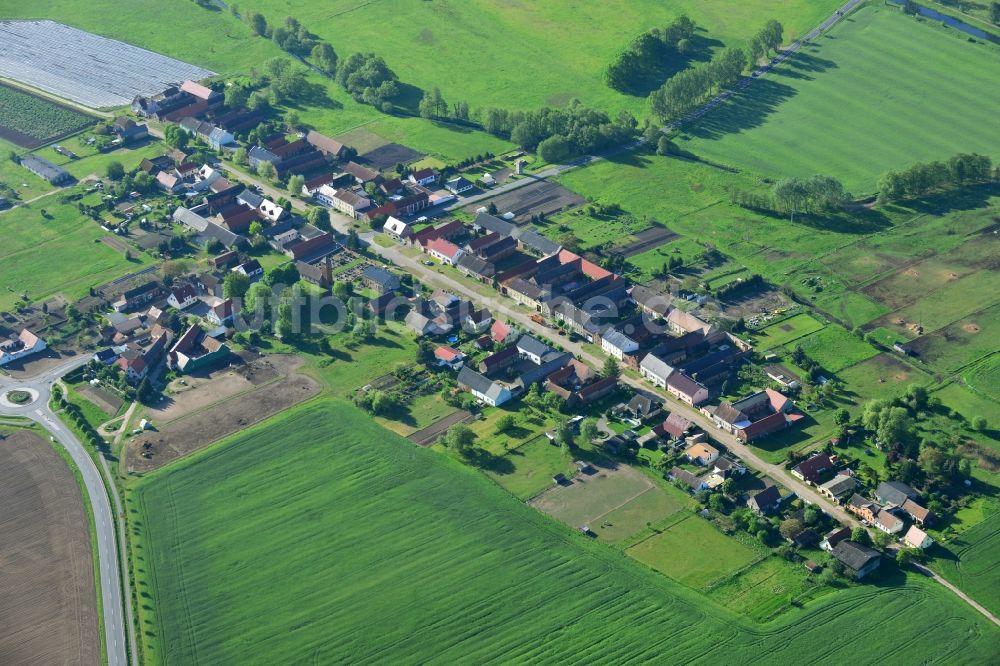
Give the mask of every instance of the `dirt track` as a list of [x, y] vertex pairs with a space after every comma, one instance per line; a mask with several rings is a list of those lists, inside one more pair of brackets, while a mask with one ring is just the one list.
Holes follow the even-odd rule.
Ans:
[[77, 482], [68, 466], [46, 442], [33, 433], [21, 432], [0, 441], [0, 664], [99, 664], [101, 655], [94, 577], [88, 521]]
[[139, 473], [150, 471], [247, 427], [319, 393], [320, 385], [314, 379], [295, 373], [303, 362], [295, 356], [275, 355], [253, 361], [233, 371], [226, 371], [206, 381], [192, 380], [197, 386], [177, 395], [162, 409], [152, 410], [149, 415], [157, 430], [144, 433], [128, 441], [124, 450], [127, 470]]

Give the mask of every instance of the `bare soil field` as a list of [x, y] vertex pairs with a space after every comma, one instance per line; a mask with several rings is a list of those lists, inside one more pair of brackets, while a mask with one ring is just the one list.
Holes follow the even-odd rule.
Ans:
[[[533, 215], [540, 214], [548, 215], [578, 206], [586, 202], [585, 198], [555, 183], [543, 180], [499, 195], [489, 200], [496, 205], [500, 213], [512, 212], [518, 221], [525, 221]], [[482, 206], [483, 201], [469, 207], [466, 211], [474, 214], [474, 210]]]
[[0, 602], [0, 664], [99, 664], [101, 659], [93, 564], [87, 516], [76, 479], [61, 457], [40, 437], [30, 432], [20, 432], [0, 441]]
[[389, 143], [359, 156], [359, 160], [377, 170], [382, 171], [391, 169], [398, 164], [408, 164], [422, 159], [425, 155], [406, 146], [395, 143]]
[[127, 469], [131, 472], [141, 473], [153, 470], [235, 432], [268, 418], [272, 415], [318, 394], [321, 386], [312, 378], [296, 373], [303, 361], [294, 355], [272, 355], [251, 360], [238, 368], [224, 370], [203, 378], [184, 377], [190, 388], [172, 396], [164, 406], [150, 411], [146, 416], [156, 428], [128, 441], [123, 450]]

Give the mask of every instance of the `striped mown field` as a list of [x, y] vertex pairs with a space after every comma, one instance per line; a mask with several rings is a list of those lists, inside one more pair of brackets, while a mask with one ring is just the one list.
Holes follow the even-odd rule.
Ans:
[[730, 663], [865, 662], [890, 652], [897, 663], [986, 663], [1000, 632], [933, 583], [910, 578], [897, 587], [863, 586], [837, 592], [782, 616], [781, 623], [755, 626], [704, 597], [571, 530], [514, 499], [484, 476], [440, 454], [419, 448], [382, 429], [348, 403], [328, 401], [296, 408], [217, 446], [142, 478], [127, 498], [137, 534], [133, 537], [144, 653], [149, 664], [232, 663], [631, 663], [718, 663], [719, 653]]
[[860, 9], [790, 61], [690, 127], [681, 147], [705, 157], [770, 176], [805, 176], [820, 173], [840, 178], [854, 194], [874, 192], [878, 176], [892, 168], [901, 168], [918, 161], [947, 158], [959, 152], [976, 152], [1000, 159], [1000, 134], [997, 130], [996, 110], [1000, 105], [1000, 86], [983, 84], [1000, 80], [1000, 50], [993, 46], [975, 43], [934, 23], [902, 15], [899, 9], [874, 5]]

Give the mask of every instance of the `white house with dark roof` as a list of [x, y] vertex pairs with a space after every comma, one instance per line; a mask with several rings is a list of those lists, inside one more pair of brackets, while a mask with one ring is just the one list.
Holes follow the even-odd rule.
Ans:
[[460, 370], [457, 378], [458, 384], [467, 390], [479, 400], [491, 406], [499, 406], [510, 400], [512, 395], [509, 389], [466, 366]]
[[665, 389], [668, 379], [677, 370], [653, 354], [647, 354], [640, 363], [640, 374], [646, 379], [655, 385]]
[[602, 337], [602, 350], [606, 353], [620, 361], [626, 356], [638, 350], [639, 346], [637, 342], [624, 333], [615, 329], [606, 332]]

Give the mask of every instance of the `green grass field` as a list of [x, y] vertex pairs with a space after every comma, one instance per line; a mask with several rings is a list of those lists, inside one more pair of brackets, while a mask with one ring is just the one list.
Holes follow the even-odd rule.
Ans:
[[755, 0], [745, 3], [696, 0], [673, 0], [668, 3], [640, 0], [620, 4], [575, 2], [560, 0], [496, 3], [485, 0], [441, 0], [431, 3], [359, 3], [353, 0], [337, 0], [321, 4], [299, 0], [253, 0], [240, 6], [262, 12], [269, 20], [279, 21], [290, 14], [331, 43], [342, 57], [354, 51], [376, 51], [404, 82], [426, 90], [439, 86], [447, 102], [468, 101], [470, 105], [525, 109], [548, 105], [561, 106], [574, 97], [610, 113], [627, 108], [639, 117], [647, 114], [646, 98], [623, 95], [604, 85], [603, 72], [614, 56], [639, 34], [651, 28], [663, 26], [684, 12], [707, 31], [702, 36], [736, 46], [751, 37], [772, 16], [787, 26], [786, 38], [807, 32], [837, 8], [837, 0]]
[[802, 347], [806, 354], [818, 363], [827, 371], [835, 373], [878, 354], [877, 350], [866, 342], [846, 331], [838, 325], [830, 324], [822, 330], [794, 341], [794, 345]]
[[[151, 263], [146, 255], [133, 251], [133, 261], [126, 261], [122, 253], [97, 240], [108, 235], [92, 220], [80, 216], [74, 205], [44, 200], [14, 211], [0, 214], [0, 233], [4, 240], [0, 245], [0, 281], [0, 310], [9, 310], [25, 291], [32, 300], [43, 300], [59, 292], [74, 300], [84, 297], [92, 287], [143, 267]], [[42, 217], [43, 209], [51, 219]]]
[[755, 557], [755, 553], [740, 542], [724, 534], [709, 522], [697, 516], [691, 516], [671, 526], [665, 531], [649, 538], [630, 548], [627, 552], [638, 560], [680, 582], [697, 589], [750, 563]]
[[983, 521], [967, 530], [944, 546], [953, 557], [944, 556], [936, 561], [937, 567], [942, 574], [946, 578], [994, 613], [1000, 613], [1000, 578], [997, 573], [1000, 562], [1000, 513], [994, 513]]
[[506, 454], [505, 458], [509, 465], [496, 465], [495, 469], [487, 470], [487, 474], [519, 499], [527, 499], [552, 486], [552, 476], [561, 473], [569, 477], [576, 469], [570, 457], [543, 435], [536, 437]]
[[1000, 402], [1000, 356], [994, 356], [968, 370], [965, 375], [965, 381], [972, 389]]
[[807, 313], [800, 313], [781, 321], [769, 325], [755, 332], [754, 336], [757, 348], [763, 351], [784, 345], [822, 329], [825, 325]]
[[801, 563], [792, 563], [777, 557], [770, 557], [711, 589], [708, 596], [724, 606], [758, 621], [763, 621], [787, 605], [792, 597], [797, 597], [818, 588], [831, 593], [830, 588], [822, 587], [810, 580], [809, 574]]
[[1000, 87], [981, 87], [980, 81], [1000, 79], [1000, 61], [995, 47], [974, 43], [929, 21], [919, 21], [902, 15], [899, 9], [872, 4], [861, 9], [780, 68], [686, 130], [688, 138], [680, 142], [683, 148], [709, 158], [771, 176], [807, 176], [818, 172], [840, 178], [854, 194], [874, 192], [876, 178], [885, 171], [929, 159], [945, 159], [958, 152], [976, 152], [1000, 156], [1000, 134], [992, 130], [995, 110], [1000, 103]]
[[[890, 651], [901, 662], [976, 664], [989, 661], [1000, 632], [940, 587], [915, 577], [894, 588], [860, 587], [827, 596], [761, 630], [697, 594], [647, 570], [521, 504], [480, 475], [438, 454], [417, 448], [384, 431], [349, 404], [314, 401], [136, 481], [126, 496], [132, 524], [143, 651], [148, 664], [198, 663], [401, 662], [439, 663], [507, 661], [616, 663], [670, 659], [685, 663], [717, 663], [719, 645], [727, 645], [729, 664], [751, 663], [764, 653], [775, 663], [857, 659], [859, 646], [872, 656]], [[851, 641], [830, 641], [830, 635], [851, 635]]]

